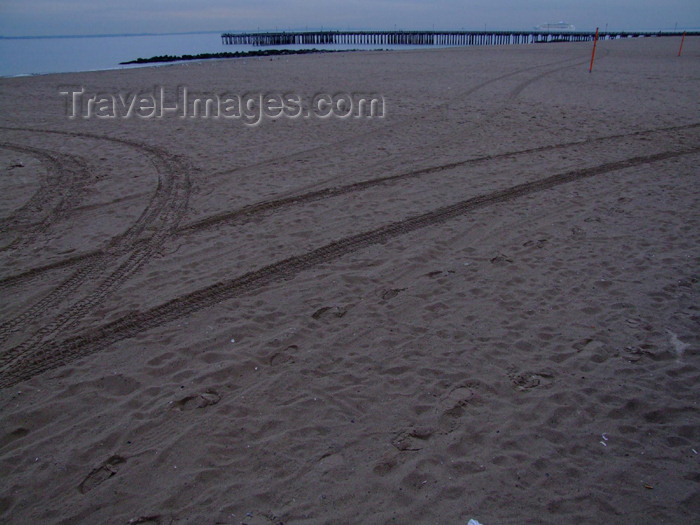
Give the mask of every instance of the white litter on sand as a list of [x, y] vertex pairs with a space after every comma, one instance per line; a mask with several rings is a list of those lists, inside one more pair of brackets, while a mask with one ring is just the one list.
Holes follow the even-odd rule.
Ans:
[[684, 352], [690, 345], [681, 341], [676, 334], [671, 331], [667, 329], [666, 331], [670, 336], [670, 341], [679, 359], [683, 358], [682, 357]]

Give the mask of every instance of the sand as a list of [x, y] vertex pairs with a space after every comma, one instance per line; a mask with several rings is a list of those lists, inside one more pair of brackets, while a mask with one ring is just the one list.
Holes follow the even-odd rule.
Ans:
[[[0, 79], [0, 291], [0, 473], [0, 519], [5, 523], [441, 523], [651, 523], [690, 523], [700, 514], [700, 317], [700, 189], [700, 38], [687, 38], [680, 58], [675, 37], [601, 42], [590, 74], [590, 43], [355, 53], [185, 63], [153, 68]], [[67, 118], [62, 88], [109, 94], [156, 89], [209, 93], [374, 93], [385, 97], [385, 118], [279, 118], [248, 127], [241, 119]]]

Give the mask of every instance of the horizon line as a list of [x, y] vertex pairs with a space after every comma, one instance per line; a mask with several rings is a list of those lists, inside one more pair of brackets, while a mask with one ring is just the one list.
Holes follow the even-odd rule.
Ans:
[[[483, 29], [467, 29], [463, 27], [459, 29], [429, 29], [425, 28], [417, 29], [402, 28], [386, 29], [361, 29], [357, 28], [351, 29], [327, 28], [321, 27], [315, 28], [293, 29], [289, 28], [279, 29], [250, 29], [230, 31], [214, 30], [160, 32], [118, 33], [77, 34], [37, 35], [26, 35], [12, 36], [0, 35], [0, 40], [58, 39], [83, 38], [102, 38], [125, 37], [154, 36], [169, 36], [203, 34], [268, 33], [291, 32], [302, 32], [339, 31], [343, 32], [352, 31], [377, 31], [381, 32], [400, 31], [436, 31], [440, 32], [469, 31], [529, 31], [533, 29], [499, 29], [495, 28]], [[671, 31], [676, 32], [700, 30], [700, 27], [686, 27], [684, 28], [627, 29], [608, 29], [608, 32], [666, 32]], [[577, 32], [587, 32], [587, 29], [576, 29]], [[589, 30], [595, 31], [595, 28]]]

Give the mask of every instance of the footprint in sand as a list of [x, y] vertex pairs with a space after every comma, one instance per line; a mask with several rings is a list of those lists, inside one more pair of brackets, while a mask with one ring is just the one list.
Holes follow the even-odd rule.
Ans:
[[625, 353], [625, 357], [628, 361], [633, 363], [638, 361], [644, 358], [655, 360], [655, 352], [656, 346], [649, 344], [642, 344], [635, 346], [628, 346], [624, 348]]
[[345, 459], [341, 453], [333, 453], [329, 452], [320, 457], [316, 467], [320, 472], [324, 474], [332, 472], [336, 470], [342, 469], [345, 465]]
[[491, 258], [490, 261], [493, 264], [499, 265], [509, 263], [513, 263], [513, 261], [511, 258], [504, 254], [500, 254], [495, 257]]
[[[484, 402], [477, 392], [480, 385], [476, 382], [471, 382], [454, 387], [443, 397], [435, 408], [433, 419], [435, 426], [424, 425], [420, 426], [412, 426], [397, 433], [390, 442], [398, 451], [417, 451], [426, 447], [429, 441], [435, 434], [444, 435], [449, 434], [457, 428], [461, 417], [468, 412], [473, 413], [478, 412], [479, 406]], [[378, 465], [375, 470], [386, 470], [385, 466]]]
[[20, 439], [24, 437], [30, 433], [29, 429], [23, 427], [19, 427], [14, 430], [8, 433], [0, 439], [0, 448], [1, 448], [15, 440]]
[[391, 444], [400, 451], [415, 451], [420, 450], [426, 446], [427, 441], [433, 434], [433, 429], [429, 427], [412, 427], [399, 433], [392, 439]]
[[318, 320], [333, 317], [337, 318], [341, 318], [347, 313], [348, 309], [347, 307], [342, 307], [335, 306], [331, 307], [322, 307], [312, 314], [312, 319]]
[[405, 288], [400, 288], [396, 289], [388, 289], [382, 290], [381, 294], [380, 295], [383, 300], [389, 300], [395, 297], [401, 292], [407, 289]]
[[221, 397], [215, 390], [210, 390], [205, 392], [187, 396], [173, 403], [172, 410], [184, 411], [204, 408], [216, 404], [220, 401]]
[[594, 353], [604, 348], [604, 343], [591, 338], [586, 338], [574, 344], [573, 343], [573, 348], [579, 352], [584, 351]]
[[384, 476], [391, 472], [396, 467], [399, 462], [399, 455], [394, 453], [395, 454], [385, 454], [375, 465], [373, 469], [374, 473], [380, 476]]
[[98, 467], [92, 470], [88, 476], [81, 482], [78, 488], [81, 494], [85, 494], [116, 474], [120, 466], [126, 462], [126, 458], [118, 455], [113, 455], [104, 462]]
[[458, 421], [464, 414], [468, 408], [473, 408], [480, 404], [480, 399], [473, 388], [469, 385], [464, 385], [453, 388], [442, 400], [437, 410], [438, 423], [440, 430], [444, 433], [450, 433], [457, 427]]
[[553, 374], [546, 372], [522, 372], [524, 373], [512, 374], [509, 376], [511, 381], [512, 386], [515, 390], [522, 391], [527, 391], [539, 387], [545, 387], [550, 386], [553, 380]]
[[298, 345], [290, 345], [282, 351], [276, 352], [269, 357], [269, 361], [270, 365], [275, 366], [290, 362], [294, 362], [294, 355], [298, 350]]
[[539, 239], [537, 240], [533, 240], [527, 241], [523, 243], [523, 247], [535, 247], [540, 249], [544, 247], [547, 244], [548, 240], [546, 239]]

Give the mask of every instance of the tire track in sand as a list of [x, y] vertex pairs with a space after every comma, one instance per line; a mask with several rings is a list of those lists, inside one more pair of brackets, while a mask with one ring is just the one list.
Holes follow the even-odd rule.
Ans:
[[312, 202], [365, 190], [377, 186], [384, 186], [461, 167], [485, 163], [495, 160], [511, 158], [523, 155], [562, 150], [570, 147], [591, 145], [609, 141], [630, 138], [645, 137], [651, 134], [672, 132], [700, 128], [700, 122], [688, 125], [653, 129], [590, 139], [543, 146], [510, 152], [467, 159], [428, 167], [388, 176], [369, 179], [346, 185], [327, 188], [277, 199], [262, 201], [234, 210], [213, 215], [204, 218], [184, 225], [179, 229], [179, 233], [189, 233], [232, 222], [251, 220], [261, 214]]
[[[423, 117], [448, 108], [455, 101], [462, 102], [475, 93], [490, 85], [498, 83], [511, 77], [530, 72], [549, 66], [573, 63], [574, 64], [543, 73], [525, 81], [527, 85], [554, 72], [588, 62], [588, 59], [580, 62], [580, 57], [573, 57], [521, 68], [488, 79], [457, 93], [452, 94], [450, 98], [433, 105], [419, 112], [413, 112], [408, 115], [394, 121], [392, 125], [358, 134], [350, 138], [315, 146], [296, 152], [251, 164], [223, 170], [210, 174], [214, 177], [226, 175], [227, 176], [257, 170], [278, 165], [286, 167], [290, 161], [301, 159], [315, 152], [325, 153], [330, 149], [334, 149], [359, 142], [368, 138], [372, 143], [377, 143], [380, 138], [390, 138], [395, 131], [404, 129], [411, 122], [419, 122]], [[507, 94], [506, 100], [512, 99], [511, 94]]]
[[21, 245], [29, 244], [41, 233], [49, 228], [51, 224], [64, 218], [72, 208], [80, 202], [84, 188], [89, 178], [86, 161], [80, 157], [45, 149], [21, 145], [2, 141], [0, 148], [7, 149], [27, 154], [39, 158], [41, 163], [46, 167], [47, 172], [35, 193], [19, 208], [10, 215], [0, 221], [0, 232], [7, 233], [17, 229], [17, 236], [5, 246], [0, 247], [0, 251], [7, 251]]
[[565, 172], [471, 198], [332, 242], [314, 250], [273, 263], [230, 280], [222, 281], [178, 297], [145, 311], [133, 313], [101, 326], [86, 330], [82, 334], [59, 341], [48, 341], [34, 348], [19, 348], [0, 357], [0, 388], [8, 387], [41, 373], [64, 365], [73, 360], [96, 352], [115, 342], [131, 337], [143, 331], [157, 327], [238, 296], [248, 294], [276, 281], [293, 278], [301, 272], [372, 245], [431, 226], [435, 226], [483, 207], [504, 203], [565, 184], [620, 170], [680, 157], [700, 153], [700, 146], [689, 149], [669, 151], [602, 164], [598, 166]]
[[[574, 64], [549, 70], [539, 74], [520, 83], [505, 97], [508, 102], [518, 95], [524, 88], [545, 77], [569, 67], [574, 67], [580, 63], [578, 57], [556, 61], [515, 70], [484, 81], [455, 96], [450, 100], [442, 102], [433, 108], [400, 120], [391, 128], [361, 134], [349, 140], [339, 141], [332, 145], [343, 145], [357, 141], [369, 136], [376, 141], [377, 133], [385, 134], [398, 125], [417, 118], [435, 109], [449, 105], [452, 100], [461, 100], [492, 84], [523, 73], [527, 73], [544, 67], [575, 62]], [[335, 193], [328, 190], [321, 190], [316, 196], [306, 199], [304, 195], [290, 199], [280, 198], [244, 207], [244, 208], [203, 219], [178, 232], [200, 229], [216, 225], [220, 218], [223, 222], [276, 208], [275, 203], [282, 207], [297, 201], [301, 203], [324, 198], [323, 194], [328, 192], [328, 198], [348, 192]], [[0, 290], [39, 277], [44, 272], [68, 267], [85, 261], [86, 263], [101, 256], [102, 250], [94, 250], [49, 265], [33, 268], [22, 273], [0, 278]], [[313, 152], [325, 149], [329, 146], [325, 144], [277, 158], [221, 172], [228, 174], [248, 171], [289, 161]], [[13, 128], [0, 126], [0, 129], [30, 131], [61, 134], [72, 136], [110, 140], [138, 147], [143, 147], [136, 142], [83, 133], [66, 132], [54, 130], [39, 130], [27, 128]], [[401, 180], [402, 176], [379, 178], [376, 184], [386, 184], [394, 180]], [[348, 191], [356, 191], [368, 188], [373, 185], [362, 181]], [[416, 176], [443, 170], [438, 167], [415, 172]], [[317, 187], [322, 184], [326, 184], [335, 179], [327, 179], [322, 182], [314, 184], [310, 187]], [[497, 110], [487, 118], [490, 118], [501, 110]], [[483, 121], [478, 126], [485, 125]], [[482, 160], [487, 160], [492, 157], [487, 157]], [[444, 138], [437, 141], [444, 142]], [[411, 176], [413, 172], [405, 176]]]
[[[225, 224], [251, 220], [261, 214], [284, 209], [299, 204], [305, 204], [368, 189], [374, 186], [383, 186], [460, 167], [485, 163], [490, 161], [558, 150], [579, 146], [593, 145], [615, 140], [630, 138], [640, 138], [655, 134], [688, 130], [700, 127], [700, 122], [687, 125], [647, 129], [629, 133], [609, 135], [595, 138], [543, 146], [466, 159], [405, 172], [394, 175], [370, 179], [342, 186], [338, 186], [257, 202], [237, 209], [208, 216], [179, 227], [177, 234], [192, 233]], [[40, 267], [33, 268], [21, 273], [5, 277], [0, 279], [0, 290], [41, 277], [45, 273], [66, 268], [81, 263], [85, 259], [97, 258], [102, 250], [95, 250]]]
[[[48, 311], [67, 299], [81, 288], [93, 285], [94, 290], [64, 310], [51, 322], [43, 326], [21, 346], [35, 345], [57, 330], [75, 325], [88, 310], [95, 307], [153, 256], [163, 245], [167, 238], [174, 234], [186, 210], [190, 194], [189, 167], [178, 157], [159, 148], [139, 144], [133, 141], [83, 133], [60, 132], [19, 128], [3, 128], [30, 132], [55, 133], [75, 137], [109, 141], [126, 145], [150, 156], [158, 174], [156, 190], [138, 219], [124, 232], [112, 238], [105, 249], [74, 258], [80, 266], [65, 280], [40, 300], [18, 315], [0, 324], [0, 343], [4, 342], [22, 325], [44, 316]], [[141, 239], [146, 228], [155, 229], [154, 233], [145, 239]], [[120, 261], [125, 254], [129, 254], [126, 260]], [[110, 274], [106, 272], [117, 266]]]

